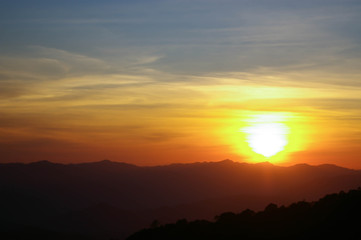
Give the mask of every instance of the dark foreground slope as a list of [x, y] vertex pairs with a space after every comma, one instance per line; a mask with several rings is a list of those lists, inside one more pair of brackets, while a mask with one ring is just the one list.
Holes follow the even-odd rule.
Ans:
[[357, 190], [352, 190], [347, 193], [343, 192], [336, 194], [327, 195], [316, 202], [307, 202], [303, 201], [291, 204], [287, 207], [270, 204], [262, 211], [256, 213], [250, 210], [246, 210], [237, 214], [230, 212], [224, 213], [216, 217], [214, 222], [203, 220], [199, 220], [188, 222], [185, 220], [180, 220], [173, 224], [168, 224], [139, 231], [128, 238], [128, 240], [163, 239], [185, 239], [189, 240], [196, 239], [217, 239], [221, 240], [228, 239], [361, 239], [361, 187]]
[[261, 210], [270, 202], [287, 205], [301, 199], [313, 202], [326, 194], [361, 187], [361, 171], [348, 169], [330, 165], [311, 166], [304, 164], [287, 167], [275, 166], [267, 163], [255, 164], [239, 163], [226, 160], [219, 162], [209, 162], [149, 167], [140, 167], [128, 164], [108, 161], [78, 164], [57, 164], [45, 161], [28, 164], [13, 163], [9, 164], [0, 164], [0, 224], [0, 231], [12, 229], [14, 233], [21, 231], [40, 232], [44, 229], [50, 232], [59, 232], [76, 236], [80, 234], [99, 239], [119, 238], [128, 236], [133, 232], [148, 226], [156, 219], [162, 223], [173, 222], [180, 218], [195, 219], [212, 219], [214, 215], [227, 211], [241, 211], [247, 208]]

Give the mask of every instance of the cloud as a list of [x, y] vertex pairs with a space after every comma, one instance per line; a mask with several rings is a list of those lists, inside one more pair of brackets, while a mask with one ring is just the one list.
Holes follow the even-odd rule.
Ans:
[[[150, 77], [142, 76], [142, 66], [157, 61], [161, 56], [142, 55], [138, 55], [133, 58], [133, 62], [124, 68], [130, 67], [127, 71], [133, 73], [126, 75], [123, 68], [117, 68], [117, 63], [107, 63], [107, 61], [62, 50], [37, 46], [29, 47], [25, 56], [7, 56], [5, 55], [0, 57], [0, 81], [1, 85], [0, 94], [0, 98], [4, 99], [25, 96], [32, 96], [32, 101], [39, 99], [44, 98], [50, 101], [68, 100], [84, 98], [86, 94], [90, 95], [98, 93], [106, 89], [108, 89], [143, 86], [153, 81]], [[134, 73], [139, 71], [141, 75]], [[159, 73], [153, 72], [152, 75]], [[151, 72], [147, 70], [148, 75]]]
[[1, 81], [0, 79], [0, 86], [1, 84], [0, 91], [0, 100], [3, 99], [15, 98], [26, 94], [28, 93], [26, 85], [23, 83], [18, 82], [20, 81], [12, 81], [6, 80], [8, 81]]
[[153, 142], [161, 142], [170, 141], [174, 139], [182, 137], [187, 136], [187, 134], [176, 133], [168, 132], [152, 132], [154, 133], [150, 133], [143, 137], [146, 140]]
[[[234, 72], [257, 74], [260, 69], [293, 74], [310, 74], [314, 71], [314, 77], [296, 78], [292, 82], [317, 81], [343, 83], [356, 85], [360, 67], [360, 46], [358, 26], [360, 4], [355, 1], [329, 1], [327, 5], [320, 1], [303, 1], [298, 3], [277, 0], [252, 2], [248, 1], [227, 1], [221, 4], [217, 1], [211, 1], [206, 4], [202, 1], [169, 3], [157, 1], [153, 3], [141, 2], [136, 4], [128, 2], [121, 3], [107, 2], [101, 4], [93, 3], [84, 6], [79, 2], [64, 15], [61, 11], [52, 16], [47, 10], [55, 8], [50, 5], [39, 6], [40, 10], [36, 12], [26, 11], [27, 20], [41, 17], [41, 21], [29, 23], [34, 29], [43, 29], [42, 34], [35, 31], [26, 38], [16, 38], [25, 41], [20, 46], [33, 45], [28, 51], [28, 56], [18, 58], [18, 68], [6, 65], [6, 70], [12, 70], [11, 74], [21, 73], [32, 79], [56, 79], [72, 76], [81, 76], [113, 74], [149, 75], [156, 81], [172, 82], [177, 81], [198, 81], [188, 76], [201, 76], [221, 73], [225, 74]], [[14, 32], [22, 32], [24, 26], [19, 24], [9, 15], [5, 15], [5, 19], [13, 23]], [[4, 46], [10, 54], [16, 50], [9, 45]], [[70, 5], [57, 3], [59, 9]], [[49, 35], [53, 31], [58, 32], [55, 37]], [[85, 26], [74, 25], [77, 21]], [[36, 37], [37, 33], [44, 38]], [[53, 24], [46, 24], [47, 20]], [[9, 25], [4, 31], [10, 29]], [[35, 42], [28, 40], [34, 38]]]
[[[37, 93], [40, 89], [45, 87], [54, 81], [58, 81], [69, 77], [80, 76], [103, 73], [106, 72], [107, 66], [103, 61], [76, 54], [72, 54], [61, 50], [35, 47], [36, 53], [29, 57], [12, 57], [4, 56], [0, 57], [0, 82], [5, 87], [1, 91], [3, 96], [15, 96], [11, 93], [26, 94], [30, 94]], [[8, 94], [4, 94], [5, 91], [9, 91]]]
[[79, 74], [83, 75], [85, 74], [100, 73], [105, 73], [110, 67], [106, 62], [100, 59], [95, 58], [59, 49], [49, 48], [38, 46], [34, 46], [30, 48], [34, 51], [34, 56], [38, 56], [41, 59], [46, 59], [49, 61], [53, 61], [57, 63], [63, 67], [67, 75]]
[[[29, 155], [41, 158], [59, 156], [75, 158], [86, 152], [105, 154], [109, 152], [115, 156], [147, 159], [151, 154], [156, 160], [162, 153], [168, 160], [169, 152], [186, 145], [183, 154], [188, 157], [188, 153], [199, 156], [222, 155], [231, 147], [227, 138], [232, 139], [233, 130], [224, 133], [224, 129], [237, 129], [247, 115], [264, 111], [291, 112], [303, 119], [309, 119], [323, 123], [315, 126], [322, 132], [322, 128], [337, 126], [340, 133], [356, 142], [360, 125], [361, 59], [360, 1], [354, 0], [311, 0], [299, 1], [277, 0], [237, 0], [133, 1], [63, 1], [54, 2], [44, 1], [31, 2], [21, 0], [4, 2], [0, 10], [0, 131], [2, 156], [16, 155], [17, 159]], [[219, 146], [218, 152], [197, 146]]]
[[[338, 52], [359, 46], [358, 23], [360, 19], [359, 10], [361, 5], [355, 1], [328, 1], [326, 6], [323, 1], [303, 1], [299, 3], [275, 0], [277, 1], [226, 1], [221, 3], [217, 1], [194, 1], [190, 2], [178, 1], [172, 4], [157, 0], [151, 4], [143, 1], [138, 3], [124, 2], [118, 3], [112, 2], [90, 3], [85, 6], [79, 2], [70, 8], [67, 3], [57, 5], [56, 9], [66, 9], [66, 11], [54, 11], [55, 5], [39, 5], [39, 11], [16, 10], [21, 12], [17, 16], [26, 15], [25, 20], [41, 18], [41, 21], [28, 23], [27, 28], [40, 30], [29, 33], [27, 37], [17, 37], [20, 45], [41, 45], [44, 58], [55, 59], [62, 63], [70, 63], [65, 66], [73, 72], [86, 70], [92, 72], [115, 71], [138, 71], [137, 65], [146, 65], [150, 68], [175, 74], [203, 74], [211, 72], [242, 72], [267, 67], [275, 70], [282, 69], [286, 66], [305, 65], [311, 66], [330, 65], [330, 59], [339, 58], [344, 59], [349, 56], [337, 56]], [[19, 24], [9, 15], [4, 15], [5, 20], [15, 22], [4, 28], [5, 33], [9, 29], [9, 34], [3, 34], [14, 38], [24, 30], [24, 23]], [[76, 23], [88, 23], [83, 27]], [[10, 26], [14, 29], [11, 35]]]
[[[361, 98], [277, 98], [269, 99], [257, 99], [249, 100], [242, 102], [231, 102], [220, 104], [213, 107], [217, 108], [228, 109], [232, 110], [253, 111], [261, 111], [284, 112], [292, 112], [296, 113], [300, 115], [306, 115], [311, 116], [317, 114], [317, 116], [326, 116], [333, 112], [334, 114], [333, 118], [340, 120], [345, 119], [346, 116], [350, 117], [355, 114], [361, 114]], [[361, 120], [361, 118], [353, 118], [355, 120]]]

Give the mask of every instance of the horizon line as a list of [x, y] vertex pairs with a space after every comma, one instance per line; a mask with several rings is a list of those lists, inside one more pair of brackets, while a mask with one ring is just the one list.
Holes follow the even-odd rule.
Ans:
[[173, 163], [157, 165], [139, 165], [131, 163], [121, 161], [117, 161], [106, 159], [95, 161], [84, 162], [80, 162], [76, 163], [76, 162], [67, 163], [50, 161], [51, 160], [41, 160], [30, 162], [23, 162], [19, 161], [15, 162], [4, 162], [0, 163], [0, 165], [16, 164], [29, 165], [43, 163], [47, 163], [57, 165], [74, 165], [89, 164], [104, 163], [106, 162], [118, 164], [123, 164], [136, 167], [164, 167], [178, 165], [204, 164], [220, 163], [225, 162], [231, 162], [237, 164], [260, 165], [266, 165], [276, 167], [286, 168], [298, 166], [308, 166], [315, 167], [326, 166], [330, 166], [342, 168], [352, 170], [361, 170], [361, 169], [350, 168], [334, 164], [329, 163], [325, 163], [316, 165], [305, 163], [299, 163], [287, 166], [283, 166], [272, 163], [268, 161], [258, 162], [253, 162], [255, 163], [244, 161], [242, 162], [233, 160], [229, 158], [217, 161], [205, 161], [187, 162]]

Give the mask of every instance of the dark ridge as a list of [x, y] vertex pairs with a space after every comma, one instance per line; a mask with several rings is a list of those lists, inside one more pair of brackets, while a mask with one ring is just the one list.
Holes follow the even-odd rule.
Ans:
[[310, 164], [304, 163], [301, 163], [293, 165], [294, 166], [307, 167], [312, 166]]
[[263, 162], [255, 163], [255, 165], [260, 166], [267, 167], [271, 167], [275, 166], [275, 165], [267, 161]]
[[44, 166], [59, 165], [63, 165], [63, 164], [51, 162], [47, 160], [40, 160], [42, 161], [32, 162], [27, 164], [27, 165], [36, 166]]
[[289, 168], [308, 169], [317, 167], [318, 168], [332, 170], [345, 170], [360, 171], [357, 169], [352, 169], [331, 164], [311, 165], [304, 163], [297, 164], [286, 167], [275, 165], [267, 161], [263, 162], [258, 162], [254, 163], [233, 161], [234, 160], [226, 159], [219, 161], [208, 161], [185, 163], [175, 163], [162, 165], [142, 166], [124, 162], [112, 161], [107, 159], [103, 159], [105, 160], [91, 162], [71, 163], [61, 163], [53, 162], [46, 160], [37, 161], [28, 163], [16, 162], [0, 163], [0, 166], [6, 166], [15, 165], [20, 166], [24, 165], [35, 166], [71, 166], [116, 166], [146, 168], [160, 168], [167, 167], [165, 168], [174, 167], [201, 166], [210, 165], [216, 165], [231, 166], [229, 165], [238, 166], [259, 166], [266, 167]]
[[289, 167], [292, 168], [306, 168], [315, 167], [305, 163], [298, 163], [300, 164], [296, 164]]
[[228, 159], [224, 159], [226, 160], [216, 161], [206, 161], [200, 162], [182, 163], [175, 163], [163, 165], [151, 166], [146, 166], [147, 168], [158, 167], [173, 167], [184, 166], [199, 165], [197, 166], [203, 165], [220, 164], [245, 164], [240, 162], [235, 162], [235, 161]]
[[197, 220], [188, 222], [186, 219], [180, 219], [176, 223], [161, 225], [156, 222], [149, 228], [137, 232], [127, 238], [127, 240], [137, 240], [154, 239], [161, 240], [165, 239], [188, 240], [208, 239], [213, 240], [250, 239], [254, 240], [261, 239], [347, 239], [360, 239], [361, 235], [361, 230], [360, 226], [361, 222], [361, 187], [356, 190], [352, 190], [347, 193], [342, 191], [337, 194], [329, 194], [315, 202], [311, 202], [301, 201], [293, 203], [287, 207], [281, 206], [271, 203], [262, 211], [257, 212], [247, 209], [240, 213], [226, 212], [214, 217], [215, 221]]
[[[361, 185], [361, 172], [329, 166], [319, 166], [301, 165], [290, 167], [281, 167], [266, 163], [257, 164], [234, 162], [230, 160], [166, 165], [162, 166], [144, 167], [106, 160], [96, 162], [69, 164], [52, 163], [48, 161], [42, 161], [29, 164], [0, 164], [0, 190], [2, 194], [0, 200], [0, 221], [29, 225], [35, 225], [57, 231], [75, 232], [89, 234], [95, 233], [109, 237], [127, 236], [132, 232], [148, 226], [155, 218], [161, 222], [171, 222], [184, 218], [191, 220], [198, 219], [212, 219], [213, 216], [226, 211], [234, 212], [247, 208], [261, 210], [270, 202], [287, 205], [300, 199], [313, 201], [328, 193], [338, 192], [356, 188]], [[105, 205], [96, 205], [102, 201]]]
[[70, 163], [62, 163], [52, 162], [47, 160], [43, 160], [27, 163], [18, 162], [12, 163], [11, 162], [7, 163], [0, 163], [0, 166], [14, 165], [23, 166], [56, 166], [54, 165], [61, 166], [85, 166], [87, 165], [92, 166], [90, 165], [97, 166], [95, 165], [102, 166], [120, 166], [139, 167], [136, 165], [123, 162], [118, 162], [105, 159], [105, 160], [98, 161], [92, 162]]
[[320, 168], [332, 170], [347, 170], [347, 171], [351, 170], [353, 171], [357, 171], [356, 169], [352, 169], [339, 166], [332, 164], [320, 164], [322, 165], [318, 165], [315, 167], [320, 167]]
[[111, 161], [106, 159], [106, 160], [99, 161], [93, 162], [78, 163], [76, 164], [69, 164], [71, 165], [92, 166], [108, 166], [113, 167], [111, 166], [117, 167], [115, 166], [122, 167], [140, 167], [136, 165], [123, 162], [121, 162]]

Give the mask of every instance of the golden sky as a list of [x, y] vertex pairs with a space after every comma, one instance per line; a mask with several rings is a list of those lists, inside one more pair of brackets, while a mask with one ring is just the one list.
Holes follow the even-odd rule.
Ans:
[[[359, 23], [361, 19], [361, 4], [357, 1], [330, 1], [327, 6], [321, 1], [208, 1], [193, 1], [124, 1], [80, 2], [64, 1], [55, 4], [48, 1], [37, 1], [31, 4], [26, 1], [0, 3], [0, 150], [2, 162], [31, 162], [45, 159], [57, 162], [83, 162], [107, 159], [142, 165], [155, 165], [179, 162], [216, 161], [228, 158], [237, 161], [258, 162], [269, 161], [275, 164], [288, 165], [299, 163], [320, 164], [329, 163], [354, 168], [361, 168], [361, 33]], [[276, 134], [281, 136], [280, 151], [269, 157], [256, 153], [250, 142], [262, 143], [270, 148], [277, 142], [262, 135], [268, 131], [266, 126], [276, 127]]]

